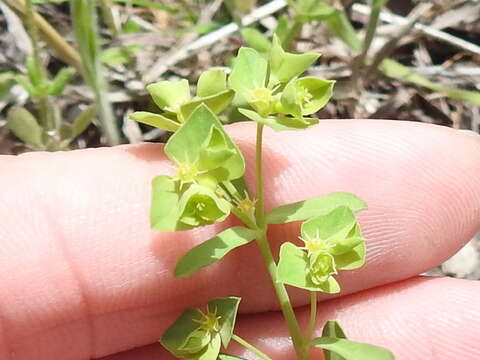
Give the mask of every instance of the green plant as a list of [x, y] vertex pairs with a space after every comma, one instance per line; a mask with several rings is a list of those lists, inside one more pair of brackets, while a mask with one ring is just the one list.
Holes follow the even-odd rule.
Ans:
[[[393, 359], [393, 355], [387, 350], [372, 345], [362, 344], [347, 340], [338, 323], [330, 321], [325, 324], [321, 337], [313, 338], [316, 322], [317, 292], [338, 293], [341, 289], [334, 276], [340, 271], [357, 269], [365, 263], [365, 242], [355, 214], [366, 208], [366, 204], [354, 195], [347, 193], [335, 193], [281, 206], [266, 212], [264, 204], [264, 180], [262, 158], [263, 129], [266, 125], [277, 131], [304, 129], [317, 123], [318, 119], [310, 116], [327, 104], [335, 82], [301, 75], [320, 56], [314, 53], [296, 54], [285, 52], [276, 36], [267, 53], [262, 54], [250, 48], [240, 48], [229, 77], [222, 70], [210, 70], [202, 74], [198, 82], [196, 96], [192, 98], [187, 80], [158, 82], [147, 87], [161, 113], [135, 112], [131, 118], [173, 132], [164, 149], [166, 155], [175, 165], [175, 175], [156, 176], [152, 181], [151, 228], [162, 231], [182, 231], [223, 221], [232, 213], [244, 224], [230, 228], [193, 248], [180, 259], [173, 271], [178, 278], [188, 276], [221, 259], [234, 249], [254, 241], [258, 246], [279, 301], [298, 359], [309, 359], [309, 348], [314, 347], [323, 349], [328, 360], [382, 360]], [[234, 356], [223, 354], [232, 339], [264, 359], [270, 358], [233, 332], [240, 299], [235, 296], [211, 300], [204, 309], [188, 309], [167, 329], [160, 341], [175, 357], [187, 359], [240, 359]], [[247, 118], [257, 122], [255, 196], [244, 180], [245, 162], [241, 151], [228, 135], [216, 115], [231, 102]], [[302, 221], [300, 243], [285, 242], [281, 247], [279, 262], [275, 261], [267, 237], [268, 225]], [[301, 329], [294, 312], [286, 287], [291, 286], [309, 291], [311, 296], [311, 315], [307, 329]]]
[[108, 98], [108, 85], [102, 71], [100, 47], [96, 11], [96, 2], [84, 0], [71, 0], [70, 5], [72, 16], [72, 20], [75, 37], [79, 49], [82, 66], [82, 74], [86, 82], [91, 88], [95, 97], [98, 109], [98, 113], [104, 135], [110, 145], [115, 145], [120, 143], [120, 133], [117, 126], [111, 103]]
[[37, 25], [35, 21], [36, 12], [31, 0], [27, 0], [25, 6], [25, 19], [32, 42], [33, 48], [33, 53], [26, 61], [27, 74], [14, 74], [13, 79], [25, 89], [38, 106], [39, 120], [24, 107], [13, 107], [8, 111], [7, 120], [9, 129], [29, 146], [37, 150], [47, 150], [51, 151], [67, 149], [72, 140], [79, 135], [87, 128], [95, 114], [95, 109], [91, 107], [82, 112], [71, 124], [62, 121], [58, 106], [52, 101], [52, 97], [60, 95], [73, 74], [68, 68], [62, 68], [53, 79], [49, 79], [47, 71], [42, 62], [39, 51]]
[[[304, 24], [314, 21], [321, 21], [332, 34], [342, 41], [354, 54], [355, 58], [351, 65], [353, 74], [352, 79], [353, 86], [359, 89], [363, 86], [360, 82], [372, 82], [378, 71], [386, 76], [423, 87], [435, 92], [442, 93], [453, 99], [475, 105], [480, 104], [480, 92], [460, 89], [440, 85], [416, 73], [411, 69], [388, 57], [390, 55], [381, 49], [375, 54], [369, 54], [369, 49], [375, 35], [380, 13], [389, 0], [369, 0], [371, 11], [363, 42], [358, 36], [345, 12], [331, 5], [329, 1], [305, 0], [287, 0], [290, 16], [283, 15], [279, 18], [275, 32], [284, 48], [292, 47]], [[270, 42], [261, 32], [253, 28], [244, 28], [241, 32], [243, 38], [248, 45], [263, 53], [269, 50]]]

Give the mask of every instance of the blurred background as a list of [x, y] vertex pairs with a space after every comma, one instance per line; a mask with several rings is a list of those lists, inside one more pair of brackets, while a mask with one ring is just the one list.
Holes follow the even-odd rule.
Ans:
[[[135, 110], [157, 111], [145, 89], [146, 85], [156, 81], [186, 78], [194, 85], [202, 71], [212, 67], [228, 68], [239, 47], [250, 46], [263, 53], [268, 52], [273, 34], [278, 36], [283, 46], [291, 51], [313, 51], [322, 53], [322, 57], [308, 70], [311, 75], [337, 80], [333, 100], [315, 116], [319, 118], [366, 118], [416, 121], [480, 132], [480, 0], [289, 0], [254, 1], [248, 0], [0, 0], [0, 154], [18, 154], [29, 151], [55, 151], [150, 141], [162, 142], [169, 136], [164, 131], [139, 124], [127, 118]], [[451, 260], [428, 274], [480, 279], [480, 237], [476, 237]], [[223, 116], [224, 122], [241, 121], [239, 117]]]

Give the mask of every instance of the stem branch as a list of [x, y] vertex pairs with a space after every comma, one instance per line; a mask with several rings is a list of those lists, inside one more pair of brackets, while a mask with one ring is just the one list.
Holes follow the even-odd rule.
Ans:
[[309, 340], [311, 340], [315, 327], [316, 323], [317, 305], [317, 294], [315, 291], [311, 291], [310, 294], [310, 315], [309, 322], [306, 335], [305, 338]]
[[263, 360], [272, 360], [271, 358], [260, 350], [237, 335], [233, 333], [232, 338], [232, 340], [236, 341], [238, 343], [255, 354], [260, 358]]
[[256, 172], [257, 206], [256, 210], [257, 228], [257, 236], [256, 241], [260, 249], [264, 262], [266, 266], [279, 301], [281, 309], [289, 330], [298, 360], [308, 360], [307, 350], [304, 344], [304, 340], [302, 335], [286, 289], [284, 285], [277, 281], [277, 267], [272, 254], [266, 235], [268, 226], [265, 222], [264, 197], [263, 171], [262, 166], [262, 148], [263, 124], [257, 124], [256, 151]]

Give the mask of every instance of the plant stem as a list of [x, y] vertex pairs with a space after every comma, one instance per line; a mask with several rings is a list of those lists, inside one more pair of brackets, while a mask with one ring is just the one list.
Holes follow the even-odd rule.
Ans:
[[360, 66], [364, 67], [367, 54], [373, 40], [377, 27], [380, 13], [383, 6], [386, 0], [375, 2], [372, 6], [372, 8], [367, 27], [366, 33], [363, 44], [362, 48], [362, 52], [360, 56], [359, 61]]
[[281, 309], [289, 330], [298, 360], [308, 360], [307, 350], [304, 344], [304, 340], [301, 332], [288, 294], [284, 285], [277, 281], [277, 268], [266, 236], [268, 226], [265, 222], [264, 197], [263, 169], [262, 166], [262, 148], [263, 124], [257, 124], [256, 151], [256, 172], [257, 206], [256, 210], [257, 230], [257, 236], [256, 241], [258, 245], [269, 274], [280, 304]]
[[32, 54], [35, 64], [36, 69], [40, 75], [42, 80], [46, 79], [45, 78], [45, 72], [41, 64], [41, 60], [39, 51], [38, 40], [38, 32], [36, 24], [34, 19], [35, 13], [32, 0], [26, 0], [26, 22], [29, 34], [32, 44]]
[[[32, 43], [32, 55], [35, 71], [38, 76], [38, 80], [39, 84], [46, 84], [48, 81], [48, 77], [47, 72], [42, 63], [40, 55], [38, 29], [35, 20], [36, 12], [32, 0], [26, 0], [25, 7], [25, 20], [30, 38]], [[56, 129], [55, 121], [52, 106], [48, 97], [48, 92], [37, 97], [38, 103], [38, 108], [40, 123], [44, 131], [48, 132]]]
[[108, 98], [108, 89], [107, 82], [103, 74], [100, 59], [100, 50], [98, 28], [95, 5], [96, 1], [82, 0], [71, 0], [70, 3], [75, 36], [80, 52], [82, 63], [82, 72], [86, 82], [91, 87], [96, 99], [98, 106], [99, 116], [102, 126], [102, 130], [110, 145], [115, 145], [120, 143], [120, 133], [117, 127], [111, 103]]
[[306, 335], [305, 338], [309, 340], [311, 340], [312, 335], [314, 331], [316, 323], [317, 307], [317, 294], [315, 291], [311, 291], [310, 294], [310, 315], [309, 322]]
[[232, 340], [236, 341], [238, 343], [255, 354], [260, 358], [263, 360], [271, 360], [271, 358], [260, 350], [243, 339], [234, 333], [232, 336]]
[[266, 228], [265, 223], [264, 198], [264, 183], [263, 179], [262, 154], [262, 149], [263, 131], [264, 125], [259, 123], [257, 124], [256, 145], [256, 191], [257, 201], [256, 216], [257, 224], [259, 228]]
[[301, 31], [303, 24], [303, 23], [295, 19], [293, 24], [290, 28], [283, 42], [282, 47], [287, 50], [292, 48], [293, 43], [295, 39]]
[[101, 0], [99, 4], [100, 4], [101, 12], [102, 10], [103, 19], [110, 30], [113, 38], [118, 37], [119, 33], [119, 30], [115, 21], [114, 16], [111, 9], [112, 8], [112, 4], [110, 0]]

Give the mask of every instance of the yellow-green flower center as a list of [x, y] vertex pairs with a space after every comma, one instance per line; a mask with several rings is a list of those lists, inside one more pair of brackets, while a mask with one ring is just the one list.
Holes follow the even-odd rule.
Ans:
[[255, 88], [251, 93], [251, 102], [261, 102], [259, 103], [269, 104], [272, 100], [272, 94], [271, 90], [267, 88], [262, 87], [260, 88]]
[[255, 209], [255, 201], [248, 198], [244, 198], [246, 199], [239, 200], [237, 204], [238, 209], [244, 214], [251, 219], [255, 218], [254, 217]]
[[313, 96], [306, 87], [297, 84], [296, 89], [296, 101], [303, 106], [310, 103], [310, 102], [313, 98]]
[[194, 164], [186, 163], [182, 163], [178, 165], [176, 170], [176, 174], [178, 178], [182, 184], [187, 183], [193, 183], [200, 172], [196, 165]]
[[202, 312], [202, 317], [198, 320], [194, 320], [200, 325], [200, 329], [207, 332], [216, 332], [220, 331], [220, 327], [219, 320], [222, 318], [219, 316], [217, 316], [216, 311], [212, 313], [208, 311], [205, 315]]
[[315, 237], [311, 237], [301, 238], [301, 239], [305, 244], [305, 248], [307, 251], [309, 255], [321, 252], [328, 252], [329, 249], [335, 246], [335, 245], [321, 238], [318, 233], [317, 233]]

